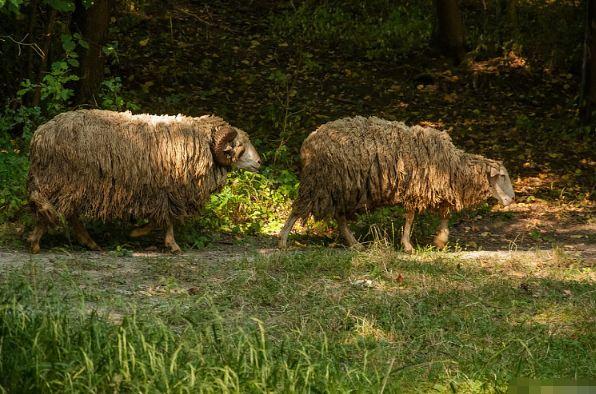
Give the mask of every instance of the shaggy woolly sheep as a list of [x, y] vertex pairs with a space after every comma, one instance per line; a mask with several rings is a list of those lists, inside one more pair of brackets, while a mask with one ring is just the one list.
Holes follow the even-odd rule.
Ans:
[[38, 128], [33, 136], [30, 147], [30, 165], [28, 181], [29, 199], [37, 218], [36, 226], [28, 238], [33, 253], [39, 252], [39, 242], [49, 225], [56, 225], [64, 219], [70, 223], [79, 242], [91, 249], [99, 249], [80, 221], [80, 217], [105, 221], [117, 220], [148, 219], [150, 224], [132, 232], [132, 237], [147, 234], [155, 226], [166, 227], [165, 244], [173, 252], [181, 252], [174, 238], [173, 222], [197, 213], [212, 193], [224, 185], [228, 170], [233, 167], [256, 171], [260, 166], [260, 158], [245, 132], [231, 126], [219, 117], [213, 116], [191, 117], [181, 116], [134, 115], [130, 113], [98, 110], [79, 110], [60, 114]]
[[279, 246], [285, 248], [288, 235], [297, 219], [305, 220], [311, 215], [318, 220], [333, 218], [337, 220], [339, 229], [349, 246], [360, 246], [347, 226], [347, 219], [353, 217], [355, 213], [380, 207], [401, 204], [405, 209], [406, 217], [401, 243], [407, 252], [414, 250], [410, 241], [410, 233], [415, 212], [422, 212], [428, 209], [438, 212], [442, 218], [434, 244], [439, 247], [444, 247], [448, 239], [448, 214], [479, 203], [492, 195], [507, 207], [513, 200], [514, 194], [508, 174], [502, 163], [464, 152], [454, 146], [448, 134], [431, 128], [417, 126], [409, 127], [400, 122], [392, 122], [373, 117], [355, 117], [342, 119], [325, 124], [309, 135], [301, 147], [302, 172], [300, 178], [299, 197], [294, 201], [291, 214], [280, 233]]

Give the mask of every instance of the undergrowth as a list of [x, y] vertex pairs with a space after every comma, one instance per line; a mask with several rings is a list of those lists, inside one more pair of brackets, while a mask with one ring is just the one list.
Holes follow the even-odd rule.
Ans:
[[[363, 3], [338, 5], [325, 4], [315, 5], [305, 2], [283, 14], [271, 17], [272, 35], [282, 41], [287, 41], [306, 48], [316, 47], [320, 51], [329, 51], [341, 53], [348, 56], [364, 57], [369, 60], [392, 59], [426, 47], [431, 34], [432, 26], [431, 14], [426, 11], [424, 6], [418, 4], [414, 7], [398, 6], [389, 8], [387, 4], [367, 4]], [[372, 3], [386, 3], [377, 1]]]

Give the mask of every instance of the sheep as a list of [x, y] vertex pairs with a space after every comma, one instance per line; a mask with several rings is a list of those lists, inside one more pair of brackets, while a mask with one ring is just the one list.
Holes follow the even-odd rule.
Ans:
[[174, 253], [182, 252], [174, 237], [173, 222], [195, 214], [203, 207], [210, 195], [225, 184], [227, 173], [232, 166], [256, 172], [259, 168], [261, 160], [247, 133], [230, 125], [217, 116], [194, 117], [140, 114], [99, 110], [78, 110], [59, 114], [36, 130], [30, 143], [30, 165], [28, 177], [29, 202], [38, 221], [28, 238], [33, 254], [39, 252], [41, 239], [49, 226], [67, 222], [72, 226], [75, 237], [83, 245], [93, 250], [100, 250], [81, 222], [80, 217], [104, 221], [149, 219], [149, 225], [132, 231], [131, 236], [145, 235], [155, 227], [165, 227], [165, 245]]
[[290, 231], [298, 219], [306, 220], [311, 214], [316, 220], [335, 218], [341, 233], [350, 247], [362, 247], [348, 229], [347, 220], [359, 212], [385, 206], [402, 205], [405, 210], [405, 222], [401, 243], [406, 252], [413, 252], [410, 235], [415, 213], [430, 210], [440, 213], [441, 221], [433, 244], [442, 249], [448, 241], [448, 218], [450, 213], [480, 203], [492, 195], [506, 207], [514, 200], [514, 192], [507, 171], [501, 162], [466, 153], [454, 146], [448, 134], [432, 128], [417, 126], [408, 127], [402, 122], [388, 121], [375, 117], [366, 118], [358, 116], [333, 121], [321, 126], [307, 137], [300, 150], [302, 165], [298, 198], [293, 203], [291, 214], [279, 235], [278, 247], [285, 248]]

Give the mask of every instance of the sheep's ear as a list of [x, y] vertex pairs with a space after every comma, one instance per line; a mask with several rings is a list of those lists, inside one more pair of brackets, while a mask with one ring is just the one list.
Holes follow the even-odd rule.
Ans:
[[501, 173], [500, 168], [491, 167], [490, 170], [490, 175], [491, 179], [493, 177], [499, 176]]
[[245, 151], [245, 147], [241, 145], [239, 145], [232, 150], [234, 151], [233, 154], [232, 161], [235, 162], [243, 155]]

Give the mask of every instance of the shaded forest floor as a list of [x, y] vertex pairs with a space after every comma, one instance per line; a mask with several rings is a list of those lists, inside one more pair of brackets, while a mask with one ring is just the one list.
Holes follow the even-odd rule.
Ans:
[[[250, 133], [268, 165], [283, 166], [299, 172], [299, 147], [304, 138], [320, 124], [343, 116], [370, 115], [448, 130], [457, 145], [467, 151], [503, 160], [510, 173], [518, 202], [509, 208], [483, 207], [454, 218], [451, 240], [458, 248], [493, 250], [561, 249], [593, 260], [596, 255], [596, 228], [594, 194], [596, 167], [594, 131], [578, 126], [575, 102], [579, 82], [576, 76], [510, 53], [471, 62], [463, 67], [453, 67], [448, 60], [436, 55], [423, 42], [407, 51], [369, 60], [366, 56], [308, 41], [296, 33], [286, 36], [276, 28], [283, 13], [292, 11], [264, 2], [209, 5], [177, 2], [171, 6], [167, 4], [122, 12], [112, 26], [112, 36], [118, 39], [119, 56], [111, 72], [122, 77], [124, 94], [144, 112], [198, 115], [215, 113]], [[433, 229], [423, 221], [418, 243], [423, 246], [429, 242]], [[369, 229], [364, 225], [357, 225], [359, 233], [365, 240]], [[403, 221], [395, 217], [396, 227]]]
[[[467, 213], [455, 219], [452, 240], [464, 248], [494, 250], [560, 247], [572, 253], [577, 252], [591, 259], [595, 257], [596, 231], [594, 192], [596, 181], [596, 148], [592, 131], [577, 125], [575, 100], [579, 81], [575, 76], [520, 57], [512, 52], [502, 56], [473, 61], [459, 68], [451, 66], [447, 60], [432, 53], [423, 43], [402, 54], [392, 54], [393, 58], [375, 60], [308, 42], [298, 34], [286, 37], [273, 27], [281, 13], [292, 11], [263, 2], [240, 5], [198, 5], [190, 3], [122, 12], [111, 33], [119, 39], [119, 58], [113, 73], [121, 76], [127, 96], [144, 111], [154, 113], [217, 114], [250, 133], [269, 165], [276, 164], [299, 170], [298, 149], [303, 139], [320, 124], [343, 116], [372, 115], [413, 124], [429, 125], [448, 130], [457, 145], [467, 151], [504, 161], [514, 183], [518, 204], [506, 209], [497, 207]], [[421, 245], [429, 241], [421, 236]]]

